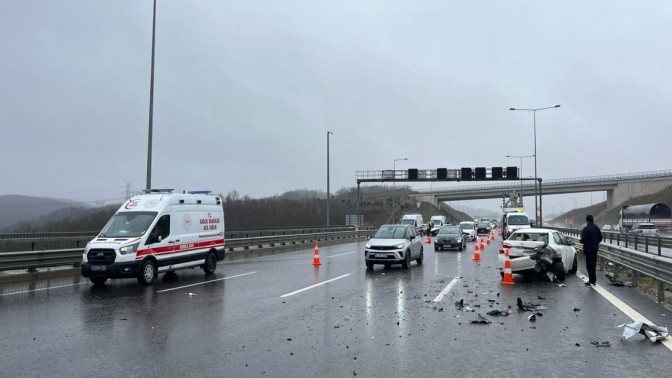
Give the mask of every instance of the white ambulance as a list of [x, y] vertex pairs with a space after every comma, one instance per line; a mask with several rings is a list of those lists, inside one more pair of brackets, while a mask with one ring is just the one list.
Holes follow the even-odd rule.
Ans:
[[185, 193], [173, 193], [173, 189], [151, 189], [126, 201], [108, 222], [98, 236], [86, 245], [81, 266], [82, 275], [89, 278], [96, 285], [102, 285], [110, 278], [136, 278], [140, 284], [149, 285], [156, 279], [158, 273], [169, 272], [186, 268], [201, 267], [206, 275], [216, 271], [217, 263], [225, 258], [224, 240], [225, 230], [223, 208], [221, 198], [204, 191], [196, 191]]

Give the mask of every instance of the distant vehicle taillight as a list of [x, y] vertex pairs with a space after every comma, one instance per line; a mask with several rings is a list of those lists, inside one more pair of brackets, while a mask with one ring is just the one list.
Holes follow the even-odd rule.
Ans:
[[643, 232], [641, 229], [637, 229], [636, 231], [639, 235], [640, 234]]

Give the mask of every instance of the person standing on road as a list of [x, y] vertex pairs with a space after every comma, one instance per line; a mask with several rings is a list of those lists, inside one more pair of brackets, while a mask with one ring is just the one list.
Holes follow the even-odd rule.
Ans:
[[602, 240], [602, 235], [600, 229], [594, 223], [593, 215], [587, 215], [586, 219], [587, 225], [582, 229], [580, 241], [583, 245], [583, 250], [586, 260], [586, 267], [589, 277], [589, 281], [585, 283], [586, 286], [595, 285], [596, 283], [596, 275], [597, 253], [599, 245]]

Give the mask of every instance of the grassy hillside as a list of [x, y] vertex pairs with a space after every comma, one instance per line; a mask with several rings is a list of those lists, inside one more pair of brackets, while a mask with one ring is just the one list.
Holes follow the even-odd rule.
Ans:
[[71, 201], [56, 199], [17, 195], [0, 195], [0, 232], [19, 223], [29, 221], [57, 210], [70, 207], [86, 208], [88, 206]]

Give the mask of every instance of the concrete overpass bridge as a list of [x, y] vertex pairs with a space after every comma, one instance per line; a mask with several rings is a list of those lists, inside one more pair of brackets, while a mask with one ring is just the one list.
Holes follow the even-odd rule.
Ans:
[[[672, 185], [672, 169], [663, 171], [657, 171], [599, 176], [546, 180], [542, 181], [542, 195], [603, 191], [607, 192], [607, 209], [613, 209], [631, 198], [656, 193]], [[505, 194], [515, 191], [521, 192], [525, 196], [534, 196], [534, 181], [517, 181], [515, 182], [499, 182], [495, 184], [463, 186], [444, 188], [420, 189], [415, 191], [411, 196], [418, 199], [438, 205], [440, 202], [449, 201], [500, 198]]]

